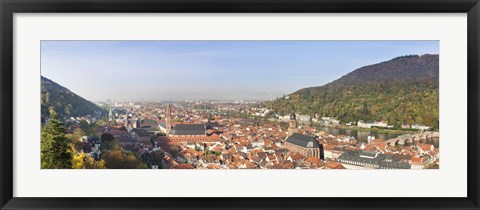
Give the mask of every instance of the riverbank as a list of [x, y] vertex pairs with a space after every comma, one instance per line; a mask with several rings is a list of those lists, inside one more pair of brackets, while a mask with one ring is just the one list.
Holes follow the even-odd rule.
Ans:
[[[395, 135], [412, 134], [420, 132], [417, 130], [404, 130], [392, 129], [373, 127], [375, 128], [364, 128], [353, 126], [337, 125], [339, 126], [328, 126], [317, 124], [310, 124], [310, 125], [299, 122], [298, 124], [300, 125], [317, 128], [325, 128], [338, 129], [354, 131], [369, 132], [380, 134], [393, 134]], [[284, 124], [288, 123], [277, 119], [273, 120], [266, 120], [262, 118], [259, 118], [260, 122], [279, 123], [279, 124], [283, 122]], [[318, 130], [322, 130], [324, 129], [320, 129]]]
[[329, 126], [315, 125], [314, 127], [319, 130], [326, 130], [324, 129], [332, 130], [330, 129], [342, 130], [352, 132], [370, 133], [375, 134], [380, 134], [389, 135], [389, 136], [393, 135], [397, 136], [407, 134], [412, 134], [416, 133], [415, 131], [395, 130], [390, 129], [374, 128], [366, 128], [343, 126]]
[[[415, 131], [397, 130], [389, 129], [373, 128], [369, 128], [351, 127], [341, 126], [337, 126], [335, 127], [331, 127], [329, 128], [334, 128], [341, 129], [358, 131], [371, 132], [387, 134], [412, 134], [417, 132]], [[322, 127], [329, 127], [327, 126], [319, 126]]]

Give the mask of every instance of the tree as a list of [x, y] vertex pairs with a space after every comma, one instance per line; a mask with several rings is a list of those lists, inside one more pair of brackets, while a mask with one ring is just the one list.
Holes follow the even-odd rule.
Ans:
[[68, 134], [64, 135], [72, 142], [75, 142], [80, 140], [82, 137], [86, 135], [86, 134], [82, 129], [78, 128], [76, 128], [72, 134]]
[[72, 160], [72, 168], [77, 169], [104, 169], [106, 168], [106, 164], [104, 160], [93, 160], [95, 159], [91, 156], [85, 153], [81, 152], [74, 154]]
[[58, 118], [56, 113], [51, 107], [50, 112], [50, 119], [42, 129], [41, 136], [41, 169], [63, 169], [72, 168], [72, 153], [69, 145], [69, 141], [65, 135], [65, 130], [62, 122]]
[[105, 151], [103, 150], [108, 150], [121, 149], [121, 145], [118, 142], [114, 137], [112, 134], [108, 133], [104, 133], [100, 136], [101, 144], [100, 150]]
[[104, 127], [104, 126], [108, 125], [108, 120], [104, 119], [100, 119], [96, 121], [95, 125], [100, 127]]
[[85, 132], [85, 135], [91, 136], [95, 134], [95, 130], [94, 129], [87, 121], [83, 120], [82, 119], [79, 123], [80, 127], [81, 130]]
[[85, 153], [81, 152], [83, 153], [78, 153], [74, 155], [73, 154], [72, 161], [72, 168], [75, 169], [84, 169], [85, 167], [85, 161], [86, 157]]
[[154, 158], [154, 162], [155, 160], [158, 165], [162, 164], [161, 163], [161, 160], [164, 158], [165, 154], [162, 150], [158, 150], [156, 151], [155, 151], [153, 156]]
[[85, 168], [90, 169], [106, 169], [106, 162], [103, 160], [95, 160], [92, 156], [88, 156], [86, 160], [85, 161]]
[[363, 113], [361, 113], [365, 116], [368, 116], [370, 113], [370, 111], [369, 111], [367, 102], [365, 101], [363, 105]]
[[102, 158], [105, 162], [106, 163], [106, 167], [110, 169], [148, 169], [147, 165], [135, 157], [135, 155], [131, 153], [120, 151], [122, 150], [114, 150], [103, 153]]
[[100, 137], [100, 139], [102, 143], [114, 140], [115, 139], [113, 135], [109, 133], [103, 133]]
[[182, 150], [180, 146], [176, 145], [173, 145], [169, 146], [166, 150], [167, 152], [175, 158], [179, 156], [177, 155], [179, 155], [181, 150]]

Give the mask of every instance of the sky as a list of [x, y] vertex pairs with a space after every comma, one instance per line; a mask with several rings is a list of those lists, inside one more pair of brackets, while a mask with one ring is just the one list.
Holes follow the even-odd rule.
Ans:
[[95, 101], [103, 101], [110, 99], [119, 101], [200, 100], [270, 100], [306, 87], [319, 86], [329, 83], [358, 68], [392, 59], [399, 56], [408, 55], [439, 54], [439, 41], [434, 41], [41, 41], [41, 75], [56, 82], [88, 100]]

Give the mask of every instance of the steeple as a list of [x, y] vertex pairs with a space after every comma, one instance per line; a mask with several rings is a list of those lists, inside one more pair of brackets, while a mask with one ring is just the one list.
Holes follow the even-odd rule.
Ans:
[[292, 135], [293, 133], [297, 133], [298, 131], [297, 124], [296, 115], [293, 109], [290, 115], [290, 118], [288, 131], [288, 135]]
[[110, 122], [112, 122], [113, 121], [113, 117], [112, 108], [110, 104], [109, 114], [108, 117]]
[[293, 109], [292, 110], [292, 111], [290, 115], [290, 120], [296, 120], [296, 115]]
[[171, 129], [171, 104], [169, 104], [167, 105], [166, 114], [165, 120], [166, 122], [166, 134], [168, 135], [170, 133]]
[[212, 114], [209, 112], [208, 111], [207, 118], [207, 123], [210, 123], [212, 118]]

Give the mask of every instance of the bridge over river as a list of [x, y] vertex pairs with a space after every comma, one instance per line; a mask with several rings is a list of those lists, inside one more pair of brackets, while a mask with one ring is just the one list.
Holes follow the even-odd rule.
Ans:
[[411, 144], [418, 141], [430, 139], [435, 138], [439, 138], [439, 133], [437, 132], [420, 132], [422, 133], [411, 134], [407, 134], [399, 136], [398, 137], [386, 140], [385, 143], [392, 145], [400, 145]]

